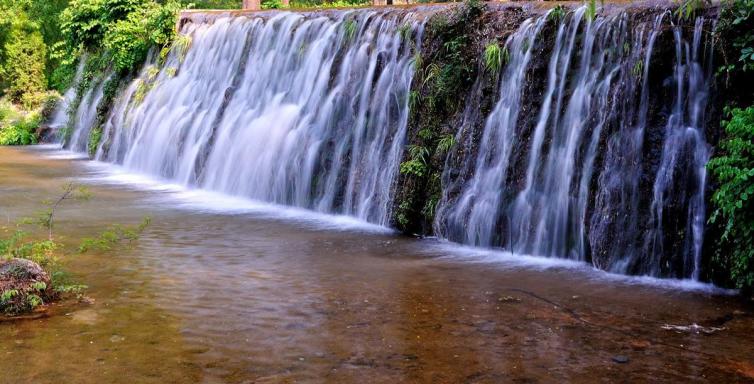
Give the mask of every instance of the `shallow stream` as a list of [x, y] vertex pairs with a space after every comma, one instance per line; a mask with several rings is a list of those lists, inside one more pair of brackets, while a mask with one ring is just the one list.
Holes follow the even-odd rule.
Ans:
[[[123, 173], [113, 167], [74, 158], [51, 147], [0, 148], [0, 216], [5, 226], [42, 208], [40, 201], [58, 196], [61, 186], [71, 180], [89, 186], [93, 196], [89, 201], [66, 202], [58, 217], [56, 236], [72, 248], [83, 237], [94, 235], [111, 224], [136, 224], [149, 215], [153, 222], [135, 246], [108, 253], [66, 254], [65, 264], [78, 280], [88, 285], [93, 304], [66, 303], [54, 306], [44, 319], [0, 323], [0, 383], [285, 383], [289, 382], [364, 383], [637, 382], [754, 382], [754, 319], [751, 308], [722, 290], [696, 283], [609, 275], [580, 264], [457, 247], [434, 240], [413, 240], [349, 218], [319, 215], [179, 188]], [[724, 329], [709, 334], [664, 328], [693, 324]]]

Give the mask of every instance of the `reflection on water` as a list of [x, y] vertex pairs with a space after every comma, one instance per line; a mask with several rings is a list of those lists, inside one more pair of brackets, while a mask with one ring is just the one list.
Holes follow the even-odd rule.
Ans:
[[[5, 223], [35, 211], [40, 201], [55, 195], [65, 180], [74, 176], [90, 184], [95, 198], [88, 202], [72, 202], [60, 211], [59, 233], [69, 245], [110, 223], [136, 223], [149, 214], [154, 222], [134, 249], [106, 255], [88, 254], [67, 257], [69, 268], [91, 287], [92, 306], [59, 306], [48, 319], [0, 324], [0, 383], [75, 383], [293, 382], [448, 383], [648, 381], [746, 381], [754, 378], [754, 323], [750, 310], [731, 297], [603, 278], [597, 273], [575, 265], [521, 266], [506, 261], [471, 263], [453, 255], [470, 253], [431, 242], [406, 239], [387, 232], [351, 227], [334, 219], [287, 215], [275, 216], [263, 209], [203, 209], [195, 200], [175, 198], [186, 191], [147, 189], [105, 180], [86, 161], [44, 158], [50, 148], [0, 149], [0, 213]], [[712, 335], [683, 334], [661, 329], [663, 324], [722, 324], [726, 329]], [[618, 355], [629, 358], [625, 365], [611, 360]]]

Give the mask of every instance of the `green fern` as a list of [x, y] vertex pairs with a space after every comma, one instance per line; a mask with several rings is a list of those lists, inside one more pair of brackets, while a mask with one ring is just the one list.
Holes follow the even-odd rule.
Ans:
[[344, 39], [347, 41], [351, 41], [355, 36], [357, 31], [357, 22], [352, 19], [348, 19], [350, 20], [346, 20], [343, 24], [344, 35]]
[[439, 142], [438, 140], [437, 151], [439, 153], [446, 153], [454, 146], [456, 142], [455, 137], [451, 134], [447, 134], [440, 138]]
[[491, 73], [498, 73], [503, 63], [503, 54], [502, 50], [499, 45], [495, 42], [487, 44], [485, 48], [484, 55], [484, 64], [487, 71]]

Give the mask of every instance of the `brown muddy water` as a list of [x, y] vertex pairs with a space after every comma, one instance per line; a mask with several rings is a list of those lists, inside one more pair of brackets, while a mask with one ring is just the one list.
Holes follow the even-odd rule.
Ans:
[[[123, 183], [124, 175], [114, 177], [86, 161], [49, 157], [57, 152], [44, 147], [0, 148], [0, 213], [4, 226], [39, 209], [41, 201], [56, 196], [68, 179], [89, 185], [94, 197], [89, 201], [67, 202], [59, 214], [58, 235], [69, 246], [113, 223], [133, 224], [150, 215], [153, 223], [134, 247], [107, 254], [66, 254], [67, 269], [88, 286], [93, 303], [54, 305], [48, 318], [15, 322], [0, 322], [0, 383], [403, 383], [696, 382], [754, 382], [754, 319], [750, 305], [711, 289], [687, 283], [620, 278], [568, 263], [554, 263], [493, 253], [459, 249], [428, 240], [414, 240], [356, 225], [348, 221], [269, 208], [237, 209], [245, 203], [210, 195], [197, 196], [174, 188]], [[687, 326], [693, 324], [723, 329], [710, 334], [664, 329], [665, 325]]]

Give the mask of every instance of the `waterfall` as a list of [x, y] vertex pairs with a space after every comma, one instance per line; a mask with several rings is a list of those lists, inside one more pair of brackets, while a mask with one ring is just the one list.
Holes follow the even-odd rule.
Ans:
[[97, 109], [104, 95], [104, 88], [106, 81], [112, 76], [112, 72], [97, 78], [93, 79], [94, 85], [87, 90], [81, 98], [80, 102], [72, 117], [72, 121], [69, 120], [68, 124], [71, 129], [71, 135], [69, 139], [65, 141], [65, 148], [78, 152], [87, 152], [89, 134], [94, 127], [97, 117]]
[[[64, 94], [62, 99], [55, 109], [50, 119], [48, 126], [56, 131], [66, 127], [69, 119], [68, 116], [70, 111], [69, 111], [76, 96], [76, 86], [71, 86]], [[72, 84], [77, 84], [81, 81], [83, 74], [86, 60], [86, 56], [82, 56], [79, 61], [77, 68]]]
[[[706, 163], [712, 151], [703, 134], [711, 80], [712, 57], [704, 30], [711, 22], [700, 17], [694, 24], [676, 22], [669, 11], [660, 9], [640, 14], [619, 8], [591, 18], [584, 6], [563, 13], [535, 11], [512, 32], [505, 32], [505, 60], [498, 73], [478, 75], [453, 127], [456, 143], [444, 156], [440, 194], [431, 228], [440, 238], [471, 245], [504, 249], [515, 253], [580, 260], [611, 272], [699, 279], [705, 220]], [[181, 22], [182, 44], [176, 44], [163, 61], [153, 51], [138, 75], [120, 89], [105, 119], [96, 115], [108, 74], [92, 81], [68, 125], [74, 128], [66, 148], [85, 152], [95, 121], [102, 133], [94, 158], [191, 187], [327, 213], [350, 215], [379, 225], [390, 225], [396, 191], [403, 187], [397, 174], [409, 133], [409, 96], [414, 76], [414, 57], [423, 52], [424, 20], [430, 12], [396, 9], [293, 13], [267, 12], [241, 16], [222, 15]]]
[[[547, 15], [526, 22], [508, 39], [507, 46], [512, 58], [503, 70], [497, 105], [486, 120], [477, 152], [469, 150], [459, 166], [471, 161], [473, 172], [451, 172], [452, 164], [445, 167], [443, 178], [444, 192], [435, 217], [434, 230], [443, 238], [484, 247], [500, 247], [516, 253], [590, 261], [599, 268], [625, 273], [697, 278], [704, 222], [705, 165], [710, 152], [702, 134], [710, 73], [704, 70], [701, 34], [705, 20], [699, 19], [689, 40], [680, 25], [671, 27], [676, 46], [675, 68], [669, 73], [655, 73], [651, 67], [654, 42], [667, 29], [663, 21], [671, 19], [663, 13], [648, 21], [634, 24], [625, 12], [589, 20], [582, 6], [558, 23], [554, 38], [548, 42], [533, 25], [540, 25]], [[533, 51], [538, 60], [548, 59], [546, 85], [541, 92], [522, 97]], [[664, 222], [668, 205], [674, 207], [674, 231], [680, 228], [684, 238], [664, 239], [669, 231]], [[660, 112], [648, 119], [650, 98], [669, 110], [664, 129], [657, 125]], [[645, 130], [665, 131], [658, 148], [646, 148]], [[519, 115], [525, 97], [535, 97], [530, 103], [540, 106], [535, 116]], [[663, 84], [674, 89], [673, 98], [661, 98]], [[680, 243], [682, 250], [672, 252], [663, 245]], [[661, 154], [659, 160], [645, 159], [647, 151]], [[664, 80], [659, 84], [650, 84], [650, 77]], [[460, 130], [456, 141], [464, 143], [463, 134]], [[651, 174], [652, 183], [641, 182]], [[515, 163], [511, 155], [525, 159]], [[651, 203], [645, 200], [651, 190]]]
[[[504, 70], [499, 85], [499, 101], [487, 119], [482, 139], [475, 162], [473, 177], [461, 195], [451, 208], [448, 194], [444, 193], [437, 209], [435, 229], [438, 233], [445, 233], [455, 240], [471, 244], [489, 246], [493, 244], [495, 222], [503, 194], [501, 192], [506, 175], [508, 161], [515, 139], [514, 132], [520, 109], [526, 71], [532, 57], [535, 39], [543, 27], [546, 17], [541, 17], [537, 20], [526, 20], [518, 30], [507, 39], [505, 49], [512, 55]], [[450, 167], [446, 167], [443, 179], [447, 182], [449, 178]]]
[[[642, 199], [641, 190], [644, 167], [644, 145], [648, 121], [649, 101], [649, 70], [654, 47], [663, 22], [668, 16], [663, 13], [656, 16], [650, 30], [645, 26], [637, 30], [632, 49], [635, 53], [633, 59], [635, 63], [631, 73], [639, 82], [627, 82], [625, 92], [636, 97], [624, 98], [620, 105], [621, 118], [623, 122], [607, 141], [604, 167], [598, 179], [599, 187], [596, 192], [594, 212], [590, 222], [590, 240], [595, 266], [624, 274], [634, 268], [642, 253], [640, 239], [646, 229], [642, 220]], [[601, 243], [603, 239], [610, 238], [611, 242]], [[613, 211], [622, 213], [617, 215]]]
[[[672, 107], [665, 130], [665, 136], [660, 163], [653, 188], [650, 228], [646, 238], [646, 252], [655, 259], [650, 263], [653, 274], [659, 275], [665, 259], [679, 258], [681, 262], [673, 263], [677, 271], [671, 271], [671, 275], [690, 276], [695, 279], [699, 277], [699, 269], [705, 217], [705, 203], [704, 196], [706, 177], [706, 164], [710, 156], [710, 151], [704, 137], [704, 114], [709, 91], [709, 79], [711, 74], [704, 70], [701, 61], [701, 35], [705, 20], [701, 18], [696, 20], [692, 42], [684, 40], [680, 29], [674, 29], [675, 51], [675, 61], [673, 81], [674, 95]], [[686, 221], [680, 228], [676, 226], [670, 227], [675, 230], [679, 229], [689, 234], [681, 242], [680, 246], [673, 244], [675, 249], [666, 249], [664, 209], [669, 206], [673, 207], [678, 205], [686, 206]]]
[[188, 185], [259, 200], [308, 208], [322, 212], [352, 215], [371, 222], [387, 225], [389, 221], [391, 196], [403, 148], [408, 116], [408, 94], [413, 75], [412, 56], [420, 49], [422, 26], [410, 13], [383, 11], [351, 12], [315, 17], [292, 13], [264, 14], [258, 17], [225, 17], [210, 23], [187, 23], [182, 32], [193, 40], [187, 53], [173, 50], [141, 101], [134, 97], [141, 83], [149, 81], [144, 73], [120, 95], [104, 128], [104, 138], [96, 156], [99, 160], [121, 163], [128, 169], [158, 176]]

